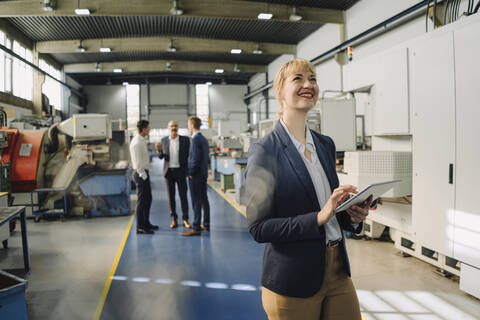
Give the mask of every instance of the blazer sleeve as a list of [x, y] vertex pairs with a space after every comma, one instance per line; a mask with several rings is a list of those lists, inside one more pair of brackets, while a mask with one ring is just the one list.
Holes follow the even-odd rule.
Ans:
[[[363, 225], [363, 223], [359, 223], [357, 224], [352, 222], [350, 218], [350, 217], [346, 211], [343, 211], [336, 214], [337, 220], [339, 224], [341, 229], [352, 232], [356, 233], [360, 233], [362, 229]], [[335, 163], [336, 153], [336, 149], [334, 141], [329, 137], [327, 137], [332, 151], [332, 155], [334, 163]]]
[[200, 172], [201, 153], [202, 151], [199, 145], [199, 141], [195, 139], [192, 139], [189, 156], [188, 167], [188, 174], [189, 176], [193, 176], [199, 172]]
[[317, 212], [313, 212], [299, 215], [292, 217], [276, 217], [275, 211], [280, 209], [275, 207], [276, 167], [277, 161], [259, 144], [253, 144], [249, 151], [246, 175], [247, 208], [246, 213], [250, 233], [257, 242], [264, 243], [282, 243], [306, 240], [318, 239], [325, 235], [321, 233], [317, 223]]
[[165, 144], [164, 141], [165, 143], [165, 138], [163, 138], [160, 143], [162, 147], [160, 152], [158, 153], [158, 157], [161, 159], [165, 159], [165, 161], [169, 161], [169, 156], [168, 152], [165, 152], [164, 148]]

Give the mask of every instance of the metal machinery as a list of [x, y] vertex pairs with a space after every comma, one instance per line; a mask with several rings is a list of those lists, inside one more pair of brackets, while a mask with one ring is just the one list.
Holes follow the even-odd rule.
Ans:
[[36, 215], [36, 222], [41, 215], [74, 213], [82, 214], [86, 217], [93, 216], [128, 214], [130, 210], [129, 196], [130, 192], [128, 161], [128, 134], [117, 125], [116, 131], [111, 128], [118, 123], [108, 119], [108, 115], [100, 114], [78, 114], [65, 121], [52, 125], [49, 129], [21, 131], [15, 128], [0, 127], [0, 146], [2, 175], [1, 184], [1, 191], [11, 192], [13, 199], [13, 205], [31, 205], [29, 213]]
[[338, 174], [339, 178], [341, 184], [350, 184], [362, 189], [370, 184], [385, 181], [397, 179], [402, 180], [396, 186], [385, 194], [381, 199], [381, 203], [371, 213], [365, 222], [363, 231], [365, 235], [371, 238], [379, 238], [387, 226], [390, 227], [390, 232], [393, 240], [395, 230], [406, 232], [410, 232], [411, 216], [412, 175], [412, 152], [388, 151], [361, 151], [359, 152], [345, 152], [344, 165], [344, 171]]

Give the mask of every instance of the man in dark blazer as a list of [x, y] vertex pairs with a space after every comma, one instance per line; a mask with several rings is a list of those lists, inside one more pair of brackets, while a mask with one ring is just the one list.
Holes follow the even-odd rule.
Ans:
[[[194, 216], [193, 228], [181, 234], [185, 236], [191, 236], [200, 235], [202, 230], [209, 231], [210, 227], [210, 208], [207, 193], [207, 185], [209, 154], [209, 147], [207, 139], [199, 132], [201, 124], [200, 118], [194, 116], [189, 118], [188, 123], [188, 127], [192, 134], [192, 141], [189, 154], [188, 163], [188, 168], [189, 184]], [[201, 211], [203, 207], [203, 224], [201, 224]]]
[[177, 218], [175, 196], [175, 185], [177, 185], [180, 197], [183, 216], [182, 215], [184, 227], [189, 228], [191, 227], [188, 221], [189, 217], [188, 212], [187, 185], [186, 180], [188, 161], [188, 157], [190, 145], [190, 141], [188, 137], [178, 135], [178, 123], [172, 120], [168, 124], [168, 128], [170, 131], [170, 136], [162, 138], [161, 142], [156, 144], [156, 148], [160, 159], [164, 159], [163, 175], [164, 175], [167, 187], [167, 191], [169, 199], [170, 213], [172, 221], [169, 228], [177, 228]]

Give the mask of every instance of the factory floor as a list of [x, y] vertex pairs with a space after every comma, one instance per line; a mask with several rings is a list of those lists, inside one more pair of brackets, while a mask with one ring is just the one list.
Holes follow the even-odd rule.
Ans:
[[[29, 319], [251, 319], [266, 319], [261, 307], [259, 286], [263, 246], [254, 242], [247, 232], [245, 219], [240, 213], [244, 208], [234, 204], [232, 194], [223, 195], [227, 201], [211, 187], [208, 192], [211, 205], [211, 233], [203, 232], [201, 237], [186, 238], [180, 235], [184, 227], [172, 231], [168, 227], [170, 220], [164, 181], [160, 175], [161, 162], [155, 159], [152, 177], [153, 203], [151, 214], [152, 222], [161, 228], [153, 235], [135, 235], [135, 220], [131, 216], [87, 219], [79, 218], [35, 223], [29, 219], [27, 228], [32, 270], [30, 274], [26, 296]], [[434, 267], [414, 258], [403, 258], [390, 242], [385, 242], [347, 239], [347, 244], [355, 283], [364, 317], [370, 320], [439, 320], [480, 319], [480, 301], [460, 291], [457, 282], [437, 274]], [[9, 241], [9, 249], [0, 249], [0, 269], [7, 269], [21, 266], [23, 262], [19, 226]]]

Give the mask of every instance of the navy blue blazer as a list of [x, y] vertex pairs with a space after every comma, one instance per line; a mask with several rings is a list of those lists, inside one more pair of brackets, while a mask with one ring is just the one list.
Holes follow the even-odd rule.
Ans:
[[[301, 156], [282, 125], [278, 122], [273, 131], [250, 148], [246, 172], [247, 211], [246, 212], [250, 233], [257, 242], [266, 243], [263, 262], [262, 285], [272, 291], [285, 296], [304, 298], [313, 296], [321, 289], [324, 278], [325, 266], [326, 237], [325, 228], [317, 225], [317, 213], [321, 210], [311, 178]], [[332, 190], [339, 186], [336, 170], [336, 152], [334, 143], [330, 137], [311, 131], [318, 157], [323, 167]], [[342, 229], [358, 233], [361, 229], [361, 224], [354, 230], [348, 213], [342, 212], [336, 215]], [[350, 268], [343, 238], [342, 244], [349, 276]]]
[[199, 132], [192, 138], [189, 154], [188, 161], [188, 175], [194, 178], [200, 178], [206, 180], [208, 177], [209, 150], [208, 140]]
[[[179, 157], [180, 169], [186, 174], [187, 172], [188, 160], [190, 144], [190, 140], [187, 136], [183, 136], [179, 135]], [[164, 160], [163, 175], [166, 176], [168, 171], [169, 165], [170, 149], [170, 141], [169, 136], [161, 138], [161, 144], [162, 148], [160, 153], [159, 151], [159, 158]]]

